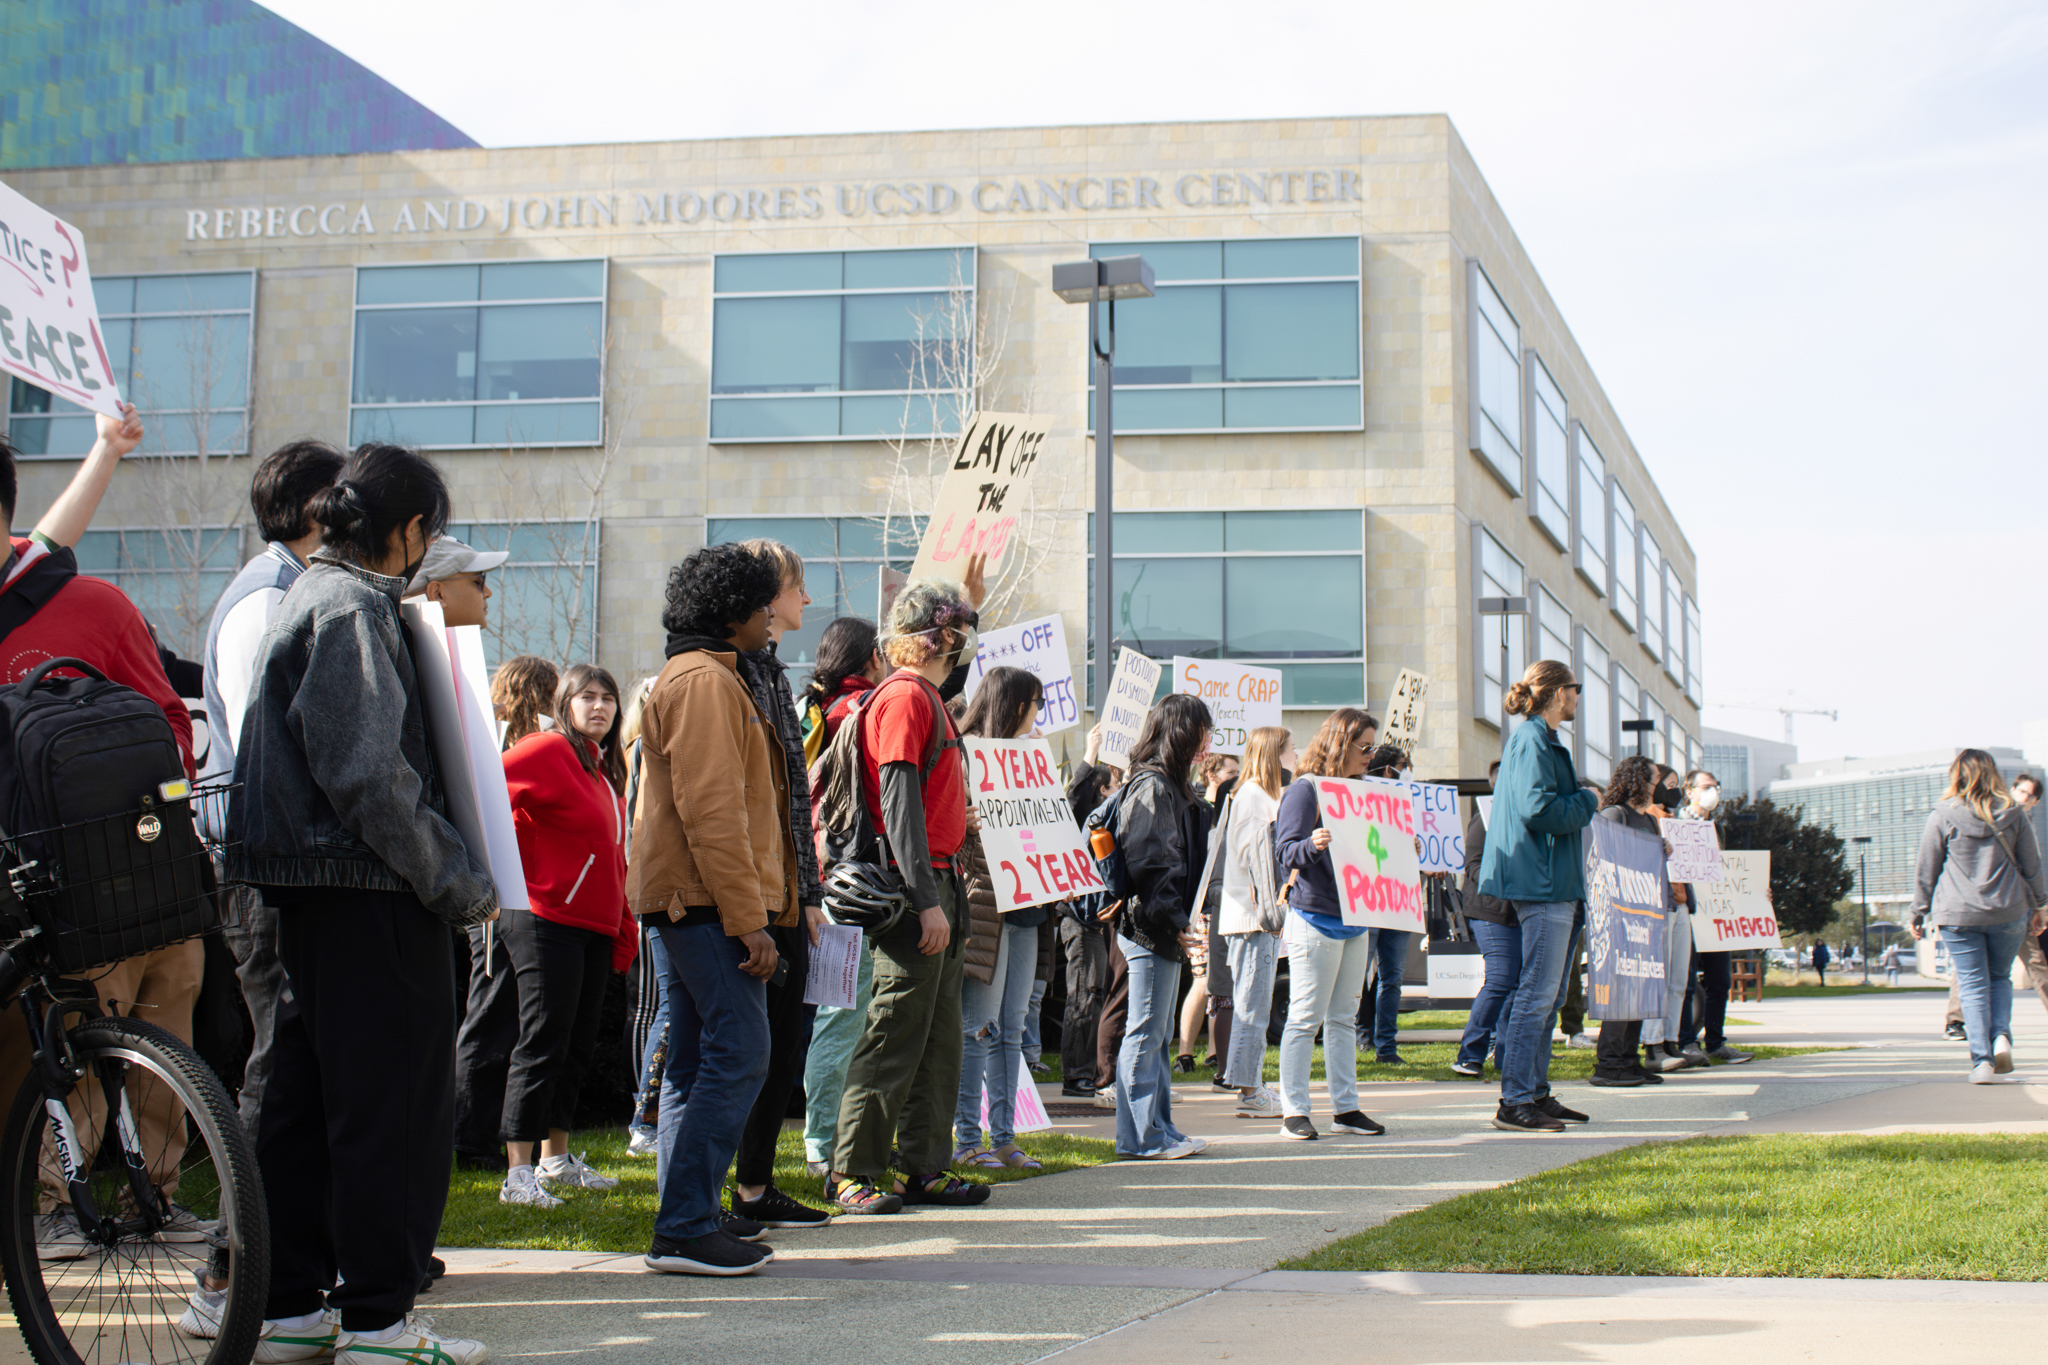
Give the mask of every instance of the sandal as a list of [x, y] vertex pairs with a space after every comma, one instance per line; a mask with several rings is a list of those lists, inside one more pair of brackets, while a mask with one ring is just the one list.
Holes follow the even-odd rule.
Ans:
[[985, 1169], [1003, 1169], [1005, 1163], [1000, 1155], [987, 1149], [976, 1146], [964, 1146], [954, 1152], [952, 1158], [952, 1166]]
[[918, 1176], [895, 1180], [895, 1195], [902, 1204], [923, 1204], [964, 1207], [986, 1203], [990, 1194], [988, 1187], [971, 1183], [954, 1176], [942, 1172]]
[[1044, 1169], [1042, 1163], [1031, 1157], [1014, 1143], [1007, 1143], [988, 1152], [1000, 1168], [1039, 1171]]
[[838, 1209], [849, 1214], [893, 1214], [901, 1209], [905, 1201], [899, 1195], [879, 1190], [873, 1182], [863, 1177], [849, 1177], [827, 1182], [826, 1199]]

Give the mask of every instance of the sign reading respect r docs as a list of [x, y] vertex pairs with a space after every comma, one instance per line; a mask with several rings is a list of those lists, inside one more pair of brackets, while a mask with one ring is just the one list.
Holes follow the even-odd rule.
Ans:
[[1101, 891], [1104, 887], [1063, 790], [1051, 750], [1043, 739], [995, 740], [966, 737], [971, 795], [980, 821], [979, 831], [1000, 913]]
[[1251, 729], [1282, 725], [1281, 697], [1282, 676], [1279, 670], [1212, 660], [1176, 656], [1173, 660], [1173, 691], [1200, 697], [1209, 707], [1214, 727], [1210, 751], [1221, 754], [1242, 755]]
[[1424, 906], [1415, 841], [1414, 803], [1408, 783], [1388, 780], [1315, 777], [1299, 779], [1313, 782], [1323, 824], [1331, 833], [1329, 852], [1333, 865], [1343, 921], [1348, 925], [1403, 931], [1424, 930]]
[[1015, 537], [1024, 499], [1022, 494], [1047, 441], [1050, 419], [1011, 413], [979, 412], [973, 416], [951, 457], [911, 573], [912, 580], [935, 576], [962, 582], [971, 555], [987, 555], [986, 577], [993, 582]]
[[83, 236], [76, 228], [39, 207], [9, 187], [0, 184], [0, 368], [51, 393], [93, 411], [119, 419], [120, 396], [98, 318]]

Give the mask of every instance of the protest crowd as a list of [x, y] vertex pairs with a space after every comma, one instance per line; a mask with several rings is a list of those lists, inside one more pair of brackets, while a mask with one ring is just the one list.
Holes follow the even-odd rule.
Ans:
[[[1338, 708], [1301, 749], [1285, 727], [1252, 728], [1237, 755], [1212, 753], [1217, 722], [1201, 697], [1167, 693], [1112, 762], [1099, 724], [1071, 773], [1044, 770], [1040, 678], [1017, 666], [975, 671], [985, 566], [904, 584], [883, 620], [832, 620], [800, 693], [776, 648], [809, 606], [802, 558], [774, 541], [711, 545], [671, 567], [659, 616], [668, 640], [658, 675], [628, 690], [597, 665], [513, 657], [488, 686], [522, 884], [512, 896], [457, 826], [433, 728], [436, 633], [483, 625], [502, 552], [480, 552], [444, 534], [455, 512], [440, 471], [412, 449], [293, 441], [259, 462], [249, 496], [266, 544], [219, 598], [199, 661], [212, 736], [201, 776], [237, 784], [226, 812], [232, 956], [255, 1042], [237, 1087], [269, 1203], [272, 1269], [259, 1360], [478, 1362], [485, 1346], [438, 1335], [414, 1305], [442, 1268], [433, 1256], [454, 1163], [502, 1171], [500, 1199], [535, 1220], [620, 1182], [571, 1147], [612, 975], [629, 972], [635, 1099], [616, 1120], [659, 1177], [647, 1267], [715, 1277], [758, 1271], [779, 1235], [918, 1205], [965, 1207], [991, 1199], [986, 1170], [1039, 1170], [1019, 1108], [1034, 1094], [1047, 983], [1062, 984], [1061, 1094], [1113, 1111], [1119, 1157], [1176, 1161], [1205, 1150], [1175, 1122], [1174, 1076], [1194, 1073], [1204, 1031], [1214, 1087], [1293, 1140], [1387, 1131], [1361, 1108], [1359, 1051], [1395, 1063], [1402, 977], [1417, 932], [1362, 923], [1361, 903], [1421, 916], [1426, 898], [1448, 899], [1485, 965], [1452, 1070], [1501, 1084], [1495, 1129], [1544, 1134], [1591, 1121], [1551, 1093], [1554, 1030], [1596, 1053], [1593, 1086], [1622, 1090], [1749, 1058], [1727, 1041], [1728, 953], [1694, 952], [1689, 885], [1666, 876], [1673, 822], [1712, 822], [1718, 780], [1628, 756], [1601, 789], [1580, 779], [1557, 732], [1574, 719], [1580, 690], [1567, 664], [1543, 660], [1508, 690], [1509, 732], [1487, 809], [1464, 823], [1462, 864], [1370, 878], [1344, 852], [1352, 812], [1407, 830], [1409, 757], [1364, 710]], [[1922, 845], [1919, 907], [1951, 944], [1972, 1065], [1985, 1075], [2011, 1069], [2009, 966], [2048, 891], [2034, 838], [1987, 756], [1966, 751]], [[78, 657], [158, 703], [188, 747], [191, 723], [139, 611], [113, 587], [77, 576], [70, 554], [116, 461], [143, 433], [130, 409], [32, 535], [12, 540], [4, 593], [40, 605], [11, 629], [8, 682], [43, 657]], [[119, 965], [99, 989], [189, 1039], [203, 957], [192, 941]], [[1012, 816], [1042, 832], [1047, 808], [1067, 825], [1048, 895], [1013, 894]], [[804, 1156], [826, 1196], [806, 1203], [775, 1184], [776, 1143], [800, 1095]], [[44, 1216], [40, 1253], [57, 1261], [86, 1249], [61, 1204]], [[179, 1328], [205, 1338], [220, 1298], [202, 1276]], [[14, 452], [0, 442], [0, 502], [14, 510]], [[1310, 1072], [1320, 1038], [1329, 1106], [1314, 1113]]]

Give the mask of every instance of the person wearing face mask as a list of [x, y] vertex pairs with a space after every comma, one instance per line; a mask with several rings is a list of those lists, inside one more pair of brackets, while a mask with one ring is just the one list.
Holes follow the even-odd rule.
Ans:
[[[1695, 1063], [1745, 1064], [1754, 1057], [1730, 1045], [1725, 1038], [1725, 1023], [1732, 978], [1732, 953], [1724, 952], [1695, 952], [1691, 960], [1679, 1038], [1680, 1053]], [[1685, 777], [1685, 804], [1677, 818], [1711, 821], [1721, 799], [1717, 776], [1705, 770], [1692, 770]]]
[[[1652, 1073], [1673, 1072], [1707, 1065], [1705, 1056], [1687, 1057], [1678, 1045], [1681, 1016], [1690, 977], [1693, 943], [1690, 916], [1690, 888], [1683, 883], [1672, 883], [1673, 910], [1665, 937], [1665, 998], [1662, 1012], [1642, 1021], [1640, 1032], [1644, 1055], [1643, 1068]], [[1652, 822], [1675, 817], [1685, 804], [1674, 769], [1657, 762], [1650, 803], [1642, 809]]]

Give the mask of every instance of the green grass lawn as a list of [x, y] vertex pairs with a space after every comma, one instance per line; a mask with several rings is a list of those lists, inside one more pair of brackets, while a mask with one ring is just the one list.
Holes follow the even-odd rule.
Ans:
[[1867, 987], [1861, 984], [1860, 973], [1853, 984], [1820, 986], [1815, 984], [1786, 985], [1774, 980], [1766, 984], [1766, 1000], [1816, 998], [1832, 998], [1871, 994], [1892, 994], [1936, 992], [1945, 994], [1948, 987], [1919, 985], [1888, 987], [1881, 984], [1881, 974], [1873, 977], [1873, 984]]
[[2037, 1177], [2048, 1157], [2048, 1135], [1900, 1135], [1883, 1137], [1769, 1135], [1641, 1145], [1411, 1212], [1279, 1267], [1304, 1270], [1963, 1279], [2048, 1281], [2048, 1256], [2039, 1231], [2048, 1221], [2048, 1190]]

